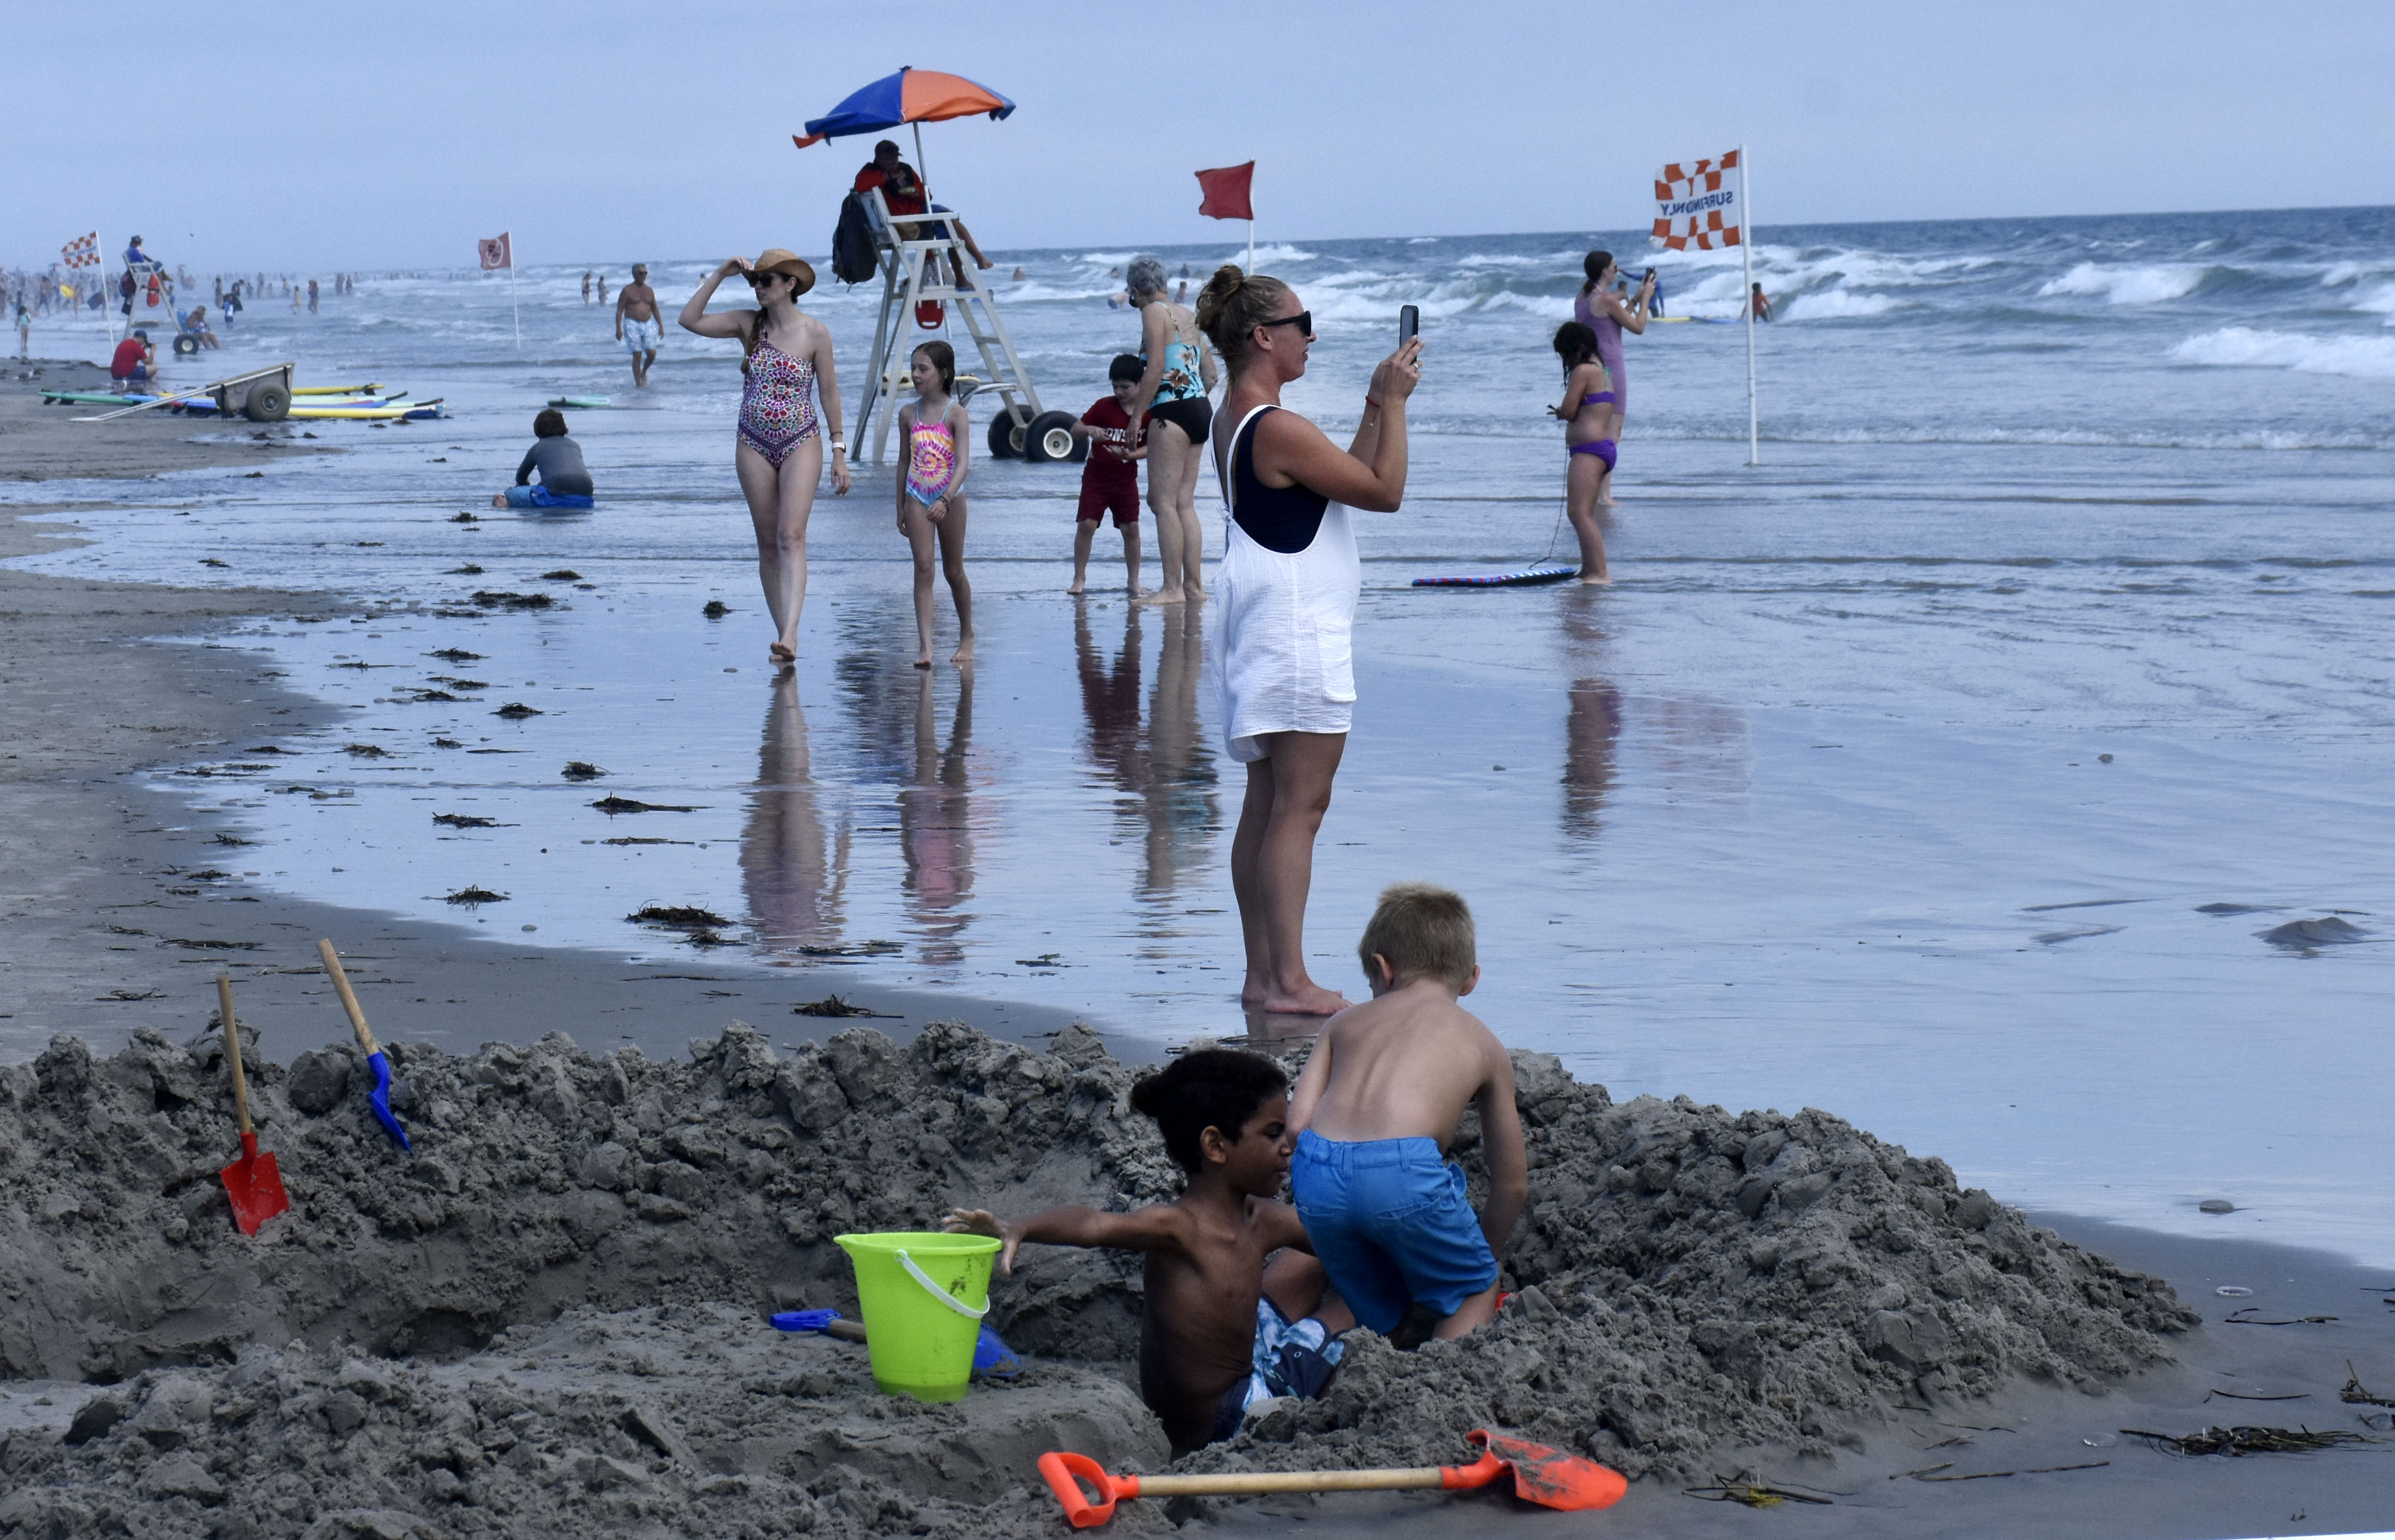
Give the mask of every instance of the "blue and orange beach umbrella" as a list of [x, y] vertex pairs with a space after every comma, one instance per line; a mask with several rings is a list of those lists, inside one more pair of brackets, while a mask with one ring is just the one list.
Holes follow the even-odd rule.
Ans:
[[1015, 110], [1014, 102], [967, 78], [950, 73], [905, 68], [853, 93], [825, 116], [806, 123], [806, 134], [792, 136], [800, 149], [832, 138], [880, 131], [905, 125], [915, 125], [916, 170], [923, 171], [920, 124], [981, 114], [1001, 121]]

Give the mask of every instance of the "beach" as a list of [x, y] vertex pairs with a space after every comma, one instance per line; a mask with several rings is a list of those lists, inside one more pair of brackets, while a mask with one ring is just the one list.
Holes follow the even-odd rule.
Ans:
[[[816, 588], [787, 688], [765, 666], [753, 578], [723, 465], [724, 359], [667, 355], [656, 401], [576, 415], [602, 511], [584, 521], [485, 515], [547, 391], [594, 388], [620, 368], [555, 319], [557, 357], [452, 368], [346, 337], [315, 360], [317, 377], [404, 368], [454, 419], [309, 441], [192, 422], [83, 456], [60, 409], [0, 401], [0, 470], [45, 500], [10, 500], [5, 600], [8, 812], [1, 1060], [11, 1160], [73, 1148], [95, 1178], [16, 1210], [10, 1257], [63, 1248], [82, 1270], [19, 1262], [47, 1320], [77, 1321], [94, 1280], [133, 1270], [165, 1281], [114, 1303], [106, 1342], [18, 1336], [0, 1462], [43, 1476], [0, 1523], [99, 1523], [112, 1500], [162, 1532], [206, 1533], [277, 1438], [307, 1444], [277, 1473], [277, 1505], [329, 1502], [344, 1470], [366, 1473], [353, 1533], [633, 1523], [805, 1509], [820, 1533], [1061, 1533], [1052, 1504], [1019, 1468], [1026, 1437], [1152, 1468], [1161, 1445], [1122, 1388], [1133, 1296], [1120, 1272], [1078, 1262], [997, 1292], [1032, 1383], [905, 1416], [862, 1384], [853, 1349], [760, 1325], [768, 1310], [853, 1302], [828, 1226], [928, 1223], [949, 1202], [1122, 1201], [1166, 1191], [1151, 1145], [1118, 1104], [1124, 1067], [1202, 1039], [1237, 1040], [1236, 926], [1221, 872], [1234, 770], [1212, 743], [1190, 617], [1062, 595], [1072, 469], [993, 462], [976, 470], [982, 664], [924, 678], [906, 667], [903, 565], [887, 547], [888, 470], [816, 507]], [[1427, 875], [1461, 888], [1480, 915], [1489, 983], [1473, 1000], [1527, 1065], [1525, 1116], [1546, 1116], [1550, 1211], [1515, 1280], [1539, 1292], [1467, 1346], [1355, 1375], [1356, 1395], [1259, 1424], [1198, 1460], [1259, 1468], [1462, 1458], [1461, 1428], [1374, 1412], [1445, 1405], [1612, 1460], [1640, 1478], [1623, 1507], [1572, 1533], [1629, 1520], [1665, 1534], [1743, 1533], [1758, 1517], [1685, 1487], [1804, 1491], [1764, 1520], [1828, 1533], [2327, 1533], [2383, 1522], [2395, 1482], [2379, 1445], [2195, 1461], [2118, 1432], [2297, 1421], [2379, 1436], [2371, 1404], [2339, 1402], [2346, 1360], [2380, 1396], [2394, 1368], [2389, 1202], [2367, 1150], [2384, 1051], [2385, 446], [2350, 383], [2374, 376], [2269, 365], [2311, 421], [2248, 416], [2229, 439], [2162, 428], [2174, 391], [2260, 387], [2203, 361], [2157, 364], [2111, 402], [2054, 402], [1941, 437], [1866, 402], [1808, 400], [1741, 480], [1726, 402], [1730, 333], [1690, 323], [1632, 357], [1654, 416], [1637, 496], [1609, 537], [1622, 592], [1412, 590], [1413, 574], [1535, 557], [1552, 515], [1549, 441], [1500, 421], [1502, 348], [1550, 322], [1543, 292], [1484, 287], [1460, 298], [1442, 345], [1475, 391], [1425, 401], [1412, 518], [1368, 548], [1357, 737], [1325, 831], [1310, 948], [1344, 986], [1347, 950], [1378, 887]], [[424, 1157], [389, 1166], [355, 1101], [312, 1112], [293, 1102], [294, 1058], [343, 1052], [348, 1030], [311, 959], [329, 934], [352, 959], [366, 1008], [419, 1091]], [[232, 1240], [205, 1198], [229, 1150], [210, 984], [219, 967], [258, 1029], [267, 1142], [304, 1207], [254, 1241]], [[1775, 345], [1846, 379], [1874, 350], [1897, 349], [1892, 396], [1926, 369], [1886, 320], [1920, 272], [1811, 280], [1820, 329]], [[1344, 1498], [1208, 1506], [1223, 1528], [1505, 1528], [1498, 1499]], [[2058, 256], [2041, 347], [2091, 349], [2115, 263]], [[1395, 244], [1282, 260], [1339, 267], [1318, 290], [1365, 316], [1413, 296]], [[1748, 1211], [1732, 1199], [1767, 1134], [1851, 1195]], [[1112, 349], [1079, 307], [1025, 296], [1027, 346], [1067, 380]], [[1865, 1337], [1872, 1318], [1927, 1308], [1965, 1339], [1926, 1358]], [[2156, 322], [2100, 345], [2125, 378], [2212, 319]], [[1326, 344], [1318, 390], [1327, 422], [1378, 345], [1359, 336]], [[841, 1082], [839, 1139], [807, 1086], [828, 1052], [897, 1059]], [[887, 1016], [888, 1050], [793, 1010], [835, 995]], [[1965, 1255], [2014, 1257], [2007, 1284], [1947, 1294], [1932, 1279]], [[1694, 1217], [1702, 1276], [1664, 1266], [1642, 1238]], [[1032, 257], [1034, 283], [1094, 283], [1111, 253]], [[702, 906], [725, 945], [628, 917], [647, 904]], [[1833, 1376], [1771, 1400], [1780, 1368], [1810, 1351]], [[1491, 238], [1476, 255], [1529, 263], [1559, 238]], [[1590, 1388], [1644, 1377], [1670, 1404], [1611, 1404]], [[202, 1296], [214, 1272], [267, 1280], [236, 1306]], [[1026, 1122], [1018, 1139], [973, 1123], [993, 1096]], [[124, 1427], [60, 1441], [96, 1397]], [[2208, 276], [2137, 306], [2201, 303]], [[337, 1281], [382, 1279], [346, 1314]], [[479, 592], [545, 596], [533, 607], [477, 604]]]

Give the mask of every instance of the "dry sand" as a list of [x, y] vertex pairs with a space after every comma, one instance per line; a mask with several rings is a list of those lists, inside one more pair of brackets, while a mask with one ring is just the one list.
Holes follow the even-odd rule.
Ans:
[[[874, 1395], [856, 1347], [772, 1333], [770, 1310], [853, 1301], [834, 1231], [924, 1225], [951, 1203], [1151, 1202], [1173, 1187], [1149, 1126], [1124, 1110], [1131, 1072], [1081, 1030], [1026, 1052], [1054, 1024], [983, 1002], [944, 1002], [985, 1029], [904, 1021], [793, 1048], [800, 982], [769, 975], [624, 983], [655, 971], [240, 891], [237, 852], [128, 774], [323, 719], [235, 652], [139, 644], [253, 612], [338, 610], [321, 596], [141, 588], [1, 573], [0, 854], [10, 875], [0, 940], [0, 1534], [286, 1535], [1064, 1533], [1029, 1461], [1051, 1446], [1154, 1470], [1165, 1448], [1129, 1385], [1138, 1276], [1124, 1259], [1044, 1249], [996, 1294], [994, 1319], [1034, 1367], [944, 1409]], [[1412, 1355], [1360, 1335], [1344, 1377], [1321, 1402], [1275, 1405], [1191, 1467], [1286, 1468], [1461, 1459], [1462, 1429], [1491, 1425], [1608, 1460], [1641, 1479], [1613, 1513], [1556, 1520], [1497, 1497], [1368, 1496], [1126, 1508], [1116, 1526], [1148, 1533], [1182, 1519], [1275, 1531], [1737, 1533], [2216, 1535], [2372, 1528], [2395, 1511], [2395, 1444], [2241, 1459], [2178, 1460], [2111, 1429], [2245, 1422], [2383, 1432], [2386, 1411], [2338, 1400], [2349, 1357], [2373, 1390], [2395, 1396], [2395, 1331], [2372, 1279], [2317, 1258], [2108, 1232], [2098, 1247], [2162, 1277], [2117, 1265], [1824, 1112], [1742, 1113], [1647, 1099], [1623, 1105], [1524, 1054], [1521, 1101], [1533, 1146], [1533, 1205], [1507, 1263], [1523, 1294], [1489, 1332]], [[232, 1231], [215, 1171], [235, 1150], [205, 982], [226, 959], [241, 964], [244, 1021], [265, 1023], [256, 1096], [296, 1206], [252, 1240]], [[307, 958], [316, 933], [344, 938], [399, 1064], [417, 1153], [402, 1156], [364, 1112], [362, 1073]], [[1829, 1498], [1758, 1513], [1683, 1494], [1718, 1479]], [[0, 400], [0, 473], [42, 461], [44, 427]], [[247, 454], [160, 436], [141, 454]], [[2243, 1304], [2287, 1326], [2230, 1324]]]

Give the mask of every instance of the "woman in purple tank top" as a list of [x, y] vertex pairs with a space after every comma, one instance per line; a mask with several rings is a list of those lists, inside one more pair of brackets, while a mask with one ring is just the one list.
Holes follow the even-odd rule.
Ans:
[[[1650, 273], [1627, 303], [1610, 291], [1619, 270], [1610, 252], [1590, 252], [1584, 259], [1585, 283], [1575, 302], [1574, 320], [1588, 327], [1596, 336], [1599, 360], [1608, 373], [1615, 397], [1609, 428], [1603, 436], [1619, 443], [1626, 413], [1627, 387], [1621, 339], [1623, 329], [1642, 335], [1647, 325], [1656, 282]], [[1611, 465], [1607, 466], [1594, 499], [1599, 506], [1613, 506]]]

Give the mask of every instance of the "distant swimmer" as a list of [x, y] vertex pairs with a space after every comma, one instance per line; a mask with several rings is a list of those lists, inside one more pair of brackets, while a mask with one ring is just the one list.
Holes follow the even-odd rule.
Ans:
[[581, 291], [582, 302], [587, 306], [592, 302], [591, 294], [593, 273], [587, 270], [581, 278]]
[[1024, 268], [1018, 265], [1012, 271], [1012, 282], [1022, 282], [1026, 279], [1027, 273]]
[[30, 362], [30, 336], [32, 315], [27, 304], [22, 289], [17, 292], [15, 298], [15, 323], [20, 335], [20, 362]]
[[[1609, 252], [1590, 252], [1583, 260], [1586, 280], [1574, 306], [1574, 320], [1589, 328], [1596, 338], [1599, 361], [1605, 365], [1614, 397], [1610, 423], [1601, 437], [1618, 442], [1621, 437], [1626, 412], [1627, 389], [1621, 338], [1623, 330], [1642, 335], [1647, 325], [1655, 281], [1651, 271], [1642, 282], [1635, 297], [1625, 299], [1610, 290], [1619, 278], [1619, 269]], [[1613, 462], [1608, 461], [1595, 499], [1598, 506], [1612, 506]]]
[[318, 313], [320, 299], [319, 282], [311, 277], [307, 283], [307, 308], [310, 314]]
[[632, 268], [632, 281], [619, 291], [615, 312], [615, 338], [628, 344], [636, 388], [645, 388], [662, 339], [662, 317], [655, 295], [647, 282], [647, 265], [637, 263]]
[[1616, 441], [1608, 436], [1617, 393], [1599, 356], [1596, 334], [1580, 322], [1564, 322], [1552, 341], [1567, 373], [1564, 401], [1549, 412], [1566, 423], [1568, 454], [1567, 510], [1582, 552], [1580, 582], [1591, 585], [1610, 583], [1602, 533], [1595, 512], [1598, 490], [1616, 459]]
[[603, 306], [607, 303], [607, 286], [603, 273], [599, 273], [596, 279], [596, 284], [597, 303]]
[[[707, 278], [679, 314], [679, 325], [698, 336], [740, 340], [744, 349], [744, 390], [736, 426], [735, 468], [759, 545], [759, 574], [777, 634], [768, 652], [773, 664], [793, 665], [806, 589], [806, 533], [825, 457], [823, 428], [828, 427], [834, 494], [844, 494], [851, 486], [830, 332], [822, 322], [799, 311], [795, 303], [816, 282], [813, 268], [786, 248], [769, 248], [753, 261], [739, 256], [727, 260]], [[760, 306], [708, 315], [707, 307], [722, 279], [744, 275]]]
[[1753, 314], [1755, 319], [1767, 322], [1773, 319], [1771, 302], [1759, 284], [1755, 283], [1751, 286], [1751, 302]]

